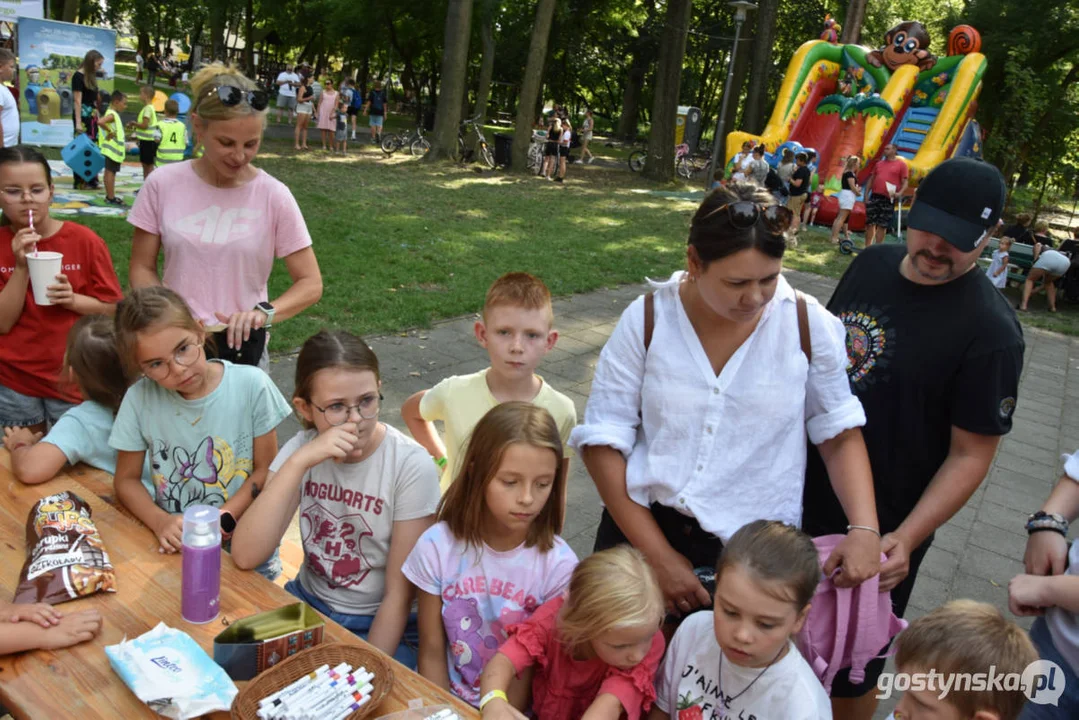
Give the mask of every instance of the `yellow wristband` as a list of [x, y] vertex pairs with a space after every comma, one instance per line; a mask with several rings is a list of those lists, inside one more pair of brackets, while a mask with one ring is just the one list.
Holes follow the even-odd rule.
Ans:
[[508, 700], [506, 693], [502, 690], [495, 689], [497, 690], [492, 690], [485, 694], [480, 700], [478, 707], [481, 711], [489, 702], [497, 698], [507, 702]]

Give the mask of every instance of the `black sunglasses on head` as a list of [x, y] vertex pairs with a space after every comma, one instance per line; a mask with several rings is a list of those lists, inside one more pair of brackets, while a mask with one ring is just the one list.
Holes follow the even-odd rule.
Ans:
[[254, 90], [246, 91], [236, 86], [224, 84], [212, 88], [207, 92], [207, 96], [215, 92], [222, 104], [230, 107], [238, 105], [242, 102], [246, 102], [253, 110], [262, 111], [268, 107], [269, 97], [267, 93], [261, 90]]
[[793, 220], [793, 212], [785, 206], [775, 205], [766, 206], [750, 201], [739, 201], [722, 205], [701, 218], [702, 221], [725, 210], [728, 222], [737, 229], [748, 229], [753, 227], [757, 222], [762, 221], [768, 231], [774, 234], [780, 234], [789, 229]]

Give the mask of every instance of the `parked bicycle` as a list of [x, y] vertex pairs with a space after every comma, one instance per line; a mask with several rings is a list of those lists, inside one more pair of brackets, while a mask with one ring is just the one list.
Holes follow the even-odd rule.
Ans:
[[[494, 154], [483, 132], [482, 127], [479, 123], [480, 115], [462, 122], [459, 128], [458, 134], [457, 153], [454, 159], [459, 162], [467, 162], [476, 157], [492, 170], [495, 166]], [[471, 149], [466, 148], [465, 136], [471, 132], [475, 133], [476, 139]]]
[[544, 155], [544, 148], [547, 138], [547, 132], [533, 131], [528, 151], [527, 158], [528, 167], [531, 172], [538, 175], [542, 170]]
[[[683, 143], [675, 147], [675, 167], [677, 174], [686, 179], [690, 179], [707, 168], [711, 157], [710, 152], [691, 152], [688, 144]], [[635, 150], [629, 155], [628, 164], [632, 172], [642, 172], [645, 166], [647, 154], [647, 150]]]
[[384, 153], [390, 155], [407, 146], [413, 156], [421, 156], [430, 150], [430, 143], [425, 139], [423, 126], [417, 126], [410, 134], [385, 133], [382, 138], [381, 148]]

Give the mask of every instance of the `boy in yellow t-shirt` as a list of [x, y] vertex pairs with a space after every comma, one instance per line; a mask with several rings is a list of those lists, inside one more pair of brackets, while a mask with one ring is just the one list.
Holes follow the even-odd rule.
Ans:
[[[402, 406], [402, 416], [414, 438], [428, 450], [442, 468], [440, 486], [443, 494], [457, 476], [473, 428], [490, 409], [506, 401], [528, 401], [548, 410], [557, 423], [564, 446], [576, 422], [574, 401], [550, 387], [535, 371], [543, 357], [555, 346], [559, 334], [553, 328], [553, 312], [549, 290], [541, 281], [528, 273], [515, 272], [503, 275], [488, 289], [481, 320], [476, 322], [474, 329], [477, 340], [488, 352], [491, 362], [490, 367], [474, 374], [446, 378], [431, 389], [413, 394]], [[439, 436], [433, 421], [443, 421], [444, 437]], [[565, 473], [569, 472], [568, 446], [566, 446]]]
[[135, 122], [129, 123], [128, 129], [134, 133], [137, 140], [144, 181], [155, 168], [156, 158], [160, 136], [158, 128], [158, 117], [153, 102], [155, 89], [147, 85], [140, 88], [140, 99], [143, 105]]

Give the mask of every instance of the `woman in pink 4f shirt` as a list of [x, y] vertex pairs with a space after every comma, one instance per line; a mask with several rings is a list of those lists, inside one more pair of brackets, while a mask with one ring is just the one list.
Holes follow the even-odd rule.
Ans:
[[[237, 349], [253, 332], [299, 313], [321, 298], [322, 279], [307, 228], [297, 203], [285, 185], [251, 165], [261, 142], [267, 98], [248, 78], [229, 67], [213, 63], [193, 77], [192, 124], [206, 152], [201, 158], [161, 168], [148, 178], [127, 220], [135, 226], [129, 279], [132, 289], [163, 284], [177, 292], [206, 326], [227, 325], [227, 345]], [[266, 286], [275, 258], [283, 258], [293, 284], [270, 303]], [[163, 274], [158, 275], [157, 260], [164, 251]]]

